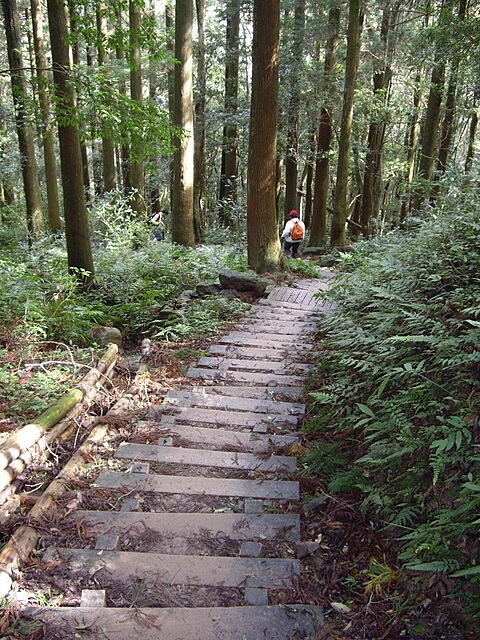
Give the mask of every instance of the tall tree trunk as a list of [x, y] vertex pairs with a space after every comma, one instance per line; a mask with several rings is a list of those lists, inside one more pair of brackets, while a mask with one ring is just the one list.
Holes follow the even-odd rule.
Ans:
[[327, 218], [327, 205], [329, 188], [330, 149], [333, 130], [331, 114], [333, 110], [332, 97], [333, 86], [336, 63], [336, 52], [338, 47], [341, 11], [339, 6], [334, 5], [330, 8], [328, 22], [329, 35], [326, 50], [324, 67], [325, 89], [325, 102], [320, 114], [316, 139], [317, 143], [315, 169], [314, 196], [309, 244], [315, 246], [326, 244], [328, 239]]
[[353, 116], [353, 100], [359, 61], [359, 52], [363, 17], [361, 9], [361, 0], [350, 0], [347, 39], [346, 65], [342, 116], [337, 171], [337, 175], [330, 240], [331, 246], [345, 246], [345, 229], [347, 214], [347, 198], [350, 148]]
[[28, 99], [21, 44], [21, 40], [18, 11], [16, 0], [2, 0], [2, 4], [7, 44], [9, 64], [17, 134], [21, 159], [21, 165], [26, 208], [26, 216], [29, 235], [29, 241], [38, 238], [43, 228], [41, 198], [38, 176], [38, 170], [35, 153], [34, 133], [29, 121], [29, 116], [27, 105]]
[[385, 134], [387, 122], [386, 112], [390, 94], [390, 90], [393, 73], [392, 68], [392, 61], [394, 49], [390, 42], [390, 35], [391, 27], [395, 28], [399, 9], [399, 3], [392, 7], [387, 3], [384, 8], [380, 33], [380, 38], [382, 45], [381, 59], [383, 63], [380, 68], [374, 71], [373, 80], [374, 107], [382, 114], [370, 123], [369, 129], [361, 203], [361, 221], [362, 233], [365, 238], [369, 238], [371, 234], [371, 221], [379, 215], [382, 190], [383, 172], [383, 158]]
[[279, 17], [279, 0], [254, 0], [253, 48], [252, 53], [252, 90], [250, 120], [248, 171], [247, 222], [248, 259], [249, 267], [258, 272], [275, 271], [281, 266], [281, 254], [276, 213], [275, 192], [278, 85]]
[[421, 97], [420, 84], [421, 86], [421, 72], [417, 72], [415, 80], [413, 102], [413, 109], [409, 117], [407, 129], [405, 137], [405, 146], [407, 151], [406, 166], [406, 172], [405, 176], [407, 189], [405, 194], [402, 197], [402, 202], [400, 212], [400, 228], [405, 228], [407, 218], [411, 208], [411, 188], [415, 172], [415, 159], [418, 145], [419, 135], [419, 113]]
[[[132, 190], [130, 170], [130, 153], [129, 144], [126, 138], [123, 138], [121, 146], [121, 171], [123, 187], [123, 192], [126, 197], [130, 196]], [[115, 8], [115, 19], [116, 23], [115, 27], [116, 33], [116, 45], [115, 56], [117, 61], [123, 66], [125, 59], [125, 53], [123, 48], [120, 43], [122, 42], [121, 33], [122, 35], [122, 8], [118, 4]], [[123, 95], [127, 96], [127, 87], [125, 79], [122, 77], [119, 84], [119, 92]]]
[[195, 103], [194, 153], [194, 234], [196, 242], [203, 242], [205, 227], [205, 214], [204, 200], [206, 195], [205, 162], [205, 138], [206, 132], [205, 121], [206, 80], [205, 57], [205, 31], [204, 27], [205, 15], [205, 0], [196, 0], [197, 25], [198, 29], [197, 54], [197, 93]]
[[[175, 46], [174, 33], [175, 29], [174, 18], [174, 11], [172, 6], [166, 3], [165, 10], [165, 25], [167, 33], [167, 48], [171, 55], [172, 61], [168, 68], [168, 99], [169, 121], [172, 126], [175, 120], [174, 115], [174, 84], [175, 70], [173, 62], [175, 55]], [[170, 199], [170, 203], [173, 203], [174, 175], [174, 157], [172, 156], [169, 166], [169, 170], [170, 178], [169, 183]]]
[[[103, 191], [107, 193], [116, 189], [115, 154], [112, 138], [105, 133], [102, 127], [102, 163], [103, 185]], [[103, 78], [104, 85], [108, 88], [109, 83], [108, 78], [109, 71], [106, 67], [109, 59], [105, 46], [105, 41], [107, 33], [107, 25], [106, 10], [104, 2], [100, 0], [96, 13], [98, 54], [98, 62]]]
[[86, 288], [93, 282], [94, 268], [91, 248], [83, 181], [83, 172], [79, 133], [77, 123], [77, 108], [75, 91], [72, 83], [67, 80], [72, 67], [72, 56], [69, 44], [67, 5], [56, 0], [48, 0], [49, 29], [56, 89], [58, 116], [58, 132], [60, 152], [68, 265], [71, 272], [76, 274]]
[[[130, 91], [131, 99], [140, 104], [143, 102], [141, 57], [141, 12], [139, 7], [135, 0], [129, 0], [130, 40], [131, 55], [130, 72]], [[130, 155], [130, 175], [132, 190], [132, 197], [131, 204], [132, 208], [138, 215], [146, 214], [145, 197], [144, 162], [143, 158], [142, 143], [141, 139], [134, 135], [131, 140]]]
[[[233, 202], [237, 201], [237, 163], [238, 141], [238, 131], [236, 120], [238, 105], [239, 66], [239, 45], [240, 11], [239, 0], [228, 0], [227, 5], [226, 59], [225, 68], [225, 123], [223, 129], [221, 172], [219, 196], [220, 200], [228, 199]], [[224, 211], [224, 223], [229, 224], [228, 203]]]
[[57, 177], [54, 134], [51, 122], [51, 104], [48, 86], [49, 82], [43, 35], [43, 18], [40, 0], [30, 0], [34, 46], [35, 52], [39, 102], [42, 126], [43, 151], [48, 209], [48, 222], [50, 231], [55, 232], [61, 229], [60, 208]]
[[290, 210], [298, 210], [298, 195], [297, 191], [298, 173], [299, 110], [300, 106], [300, 82], [303, 71], [303, 51], [305, 20], [305, 0], [295, 0], [294, 26], [292, 42], [292, 57], [289, 70], [289, 91], [287, 121], [287, 147], [285, 161], [285, 192], [284, 209], [285, 219], [288, 219]]
[[173, 242], [181, 245], [195, 247], [195, 242], [193, 222], [194, 153], [193, 108], [192, 93], [193, 89], [192, 66], [192, 35], [193, 13], [193, 0], [176, 0], [175, 19], [175, 57], [177, 61], [175, 68], [174, 101], [174, 124], [183, 131], [183, 137], [176, 140], [176, 148], [174, 159], [173, 219], [172, 238]]
[[472, 111], [470, 122], [469, 133], [469, 140], [466, 158], [465, 163], [465, 172], [468, 173], [471, 171], [476, 150], [476, 137], [478, 128], [479, 116], [478, 109], [474, 103]]

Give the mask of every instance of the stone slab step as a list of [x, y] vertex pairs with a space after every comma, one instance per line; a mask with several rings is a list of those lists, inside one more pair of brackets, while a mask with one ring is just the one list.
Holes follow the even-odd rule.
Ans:
[[188, 408], [176, 407], [174, 414], [178, 422], [234, 426], [242, 428], [254, 428], [260, 425], [273, 426], [288, 426], [293, 429], [298, 424], [298, 418], [294, 415], [257, 413], [245, 411], [235, 411], [231, 410], [225, 411], [199, 407]]
[[162, 416], [161, 426], [165, 426], [167, 436], [177, 437], [190, 444], [203, 446], [204, 445], [216, 447], [231, 448], [242, 448], [246, 451], [256, 451], [291, 445], [298, 439], [295, 435], [285, 435], [254, 433], [248, 432], [222, 430], [224, 429], [198, 427], [189, 425], [176, 425], [174, 420], [171, 422], [167, 420], [172, 416]]
[[[282, 308], [254, 305], [245, 315], [246, 318], [254, 318], [265, 319], [268, 321], [276, 321], [285, 322], [289, 318]], [[306, 310], [296, 309], [295, 314], [294, 323], [313, 323], [316, 327], [318, 321], [322, 319], [322, 314], [312, 309], [304, 309]]]
[[288, 399], [292, 402], [303, 399], [303, 388], [300, 386], [296, 387], [266, 386], [246, 386], [240, 385], [236, 386], [224, 385], [211, 385], [203, 386], [193, 385], [192, 390], [196, 393], [203, 393], [214, 394], [222, 396], [231, 396], [249, 398], [262, 398], [274, 400], [277, 399]]
[[[257, 334], [253, 335], [246, 332], [230, 332], [230, 333], [217, 339], [218, 344], [231, 344], [240, 346], [279, 350], [285, 353], [285, 355], [292, 355], [291, 346], [289, 341], [282, 338], [282, 341], [271, 341], [271, 334]], [[314, 347], [314, 343], [302, 341], [302, 343], [295, 349], [295, 353], [301, 354], [305, 352], [309, 353]]]
[[295, 501], [299, 499], [299, 483], [295, 481], [275, 480], [245, 480], [225, 478], [215, 478], [174, 476], [155, 474], [129, 473], [123, 473], [111, 471], [103, 471], [98, 476], [95, 482], [95, 486], [114, 489], [126, 489], [161, 494], [175, 494], [203, 496], [213, 496], [283, 500], [291, 500]]
[[28, 607], [24, 613], [28, 617], [45, 622], [51, 627], [58, 624], [62, 628], [67, 627], [71, 633], [68, 637], [80, 637], [84, 640], [98, 640], [104, 638], [111, 640], [241, 640], [297, 640], [317, 637], [323, 625], [323, 610], [319, 607], [300, 605], [286, 605], [284, 606], [261, 606], [198, 608], [93, 608], [89, 607], [71, 608], [40, 608]]
[[296, 360], [286, 355], [285, 353], [278, 349], [273, 349], [239, 346], [232, 344], [214, 344], [209, 349], [209, 354], [216, 356], [226, 356], [234, 358], [252, 360], [261, 360], [266, 359], [280, 363], [282, 363], [286, 367], [294, 363], [296, 364]]
[[[282, 334], [278, 333], [274, 330], [270, 331], [267, 329], [264, 330], [260, 327], [258, 331], [254, 333], [248, 329], [244, 330], [234, 330], [230, 332], [225, 336], [218, 339], [218, 343], [224, 343], [224, 338], [233, 338], [241, 341], [241, 344], [248, 344], [249, 343], [244, 341], [249, 338], [275, 343], [275, 347], [278, 344], [282, 345], [287, 348], [291, 346], [293, 337], [292, 334]], [[303, 346], [303, 339], [299, 346], [301, 349]]]
[[189, 449], [181, 447], [171, 447], [126, 443], [121, 443], [115, 453], [116, 458], [147, 461], [168, 464], [196, 465], [201, 466], [241, 470], [255, 470], [267, 472], [294, 472], [297, 467], [296, 457], [270, 455], [266, 460], [252, 453], [230, 452], [209, 450]]
[[318, 291], [318, 289], [307, 289], [296, 287], [274, 287], [267, 298], [270, 300], [276, 300], [285, 301], [289, 303], [292, 302], [299, 305], [308, 305], [316, 303], [317, 300], [313, 297]]
[[239, 323], [234, 326], [236, 330], [252, 333], [274, 333], [277, 335], [285, 335], [291, 338], [299, 334], [303, 336], [314, 333], [318, 330], [318, 326], [313, 323], [308, 323], [305, 321], [301, 323], [296, 323], [295, 319], [287, 316], [282, 322], [278, 321], [268, 321], [265, 319], [257, 319], [256, 321]]
[[[221, 396], [213, 394], [209, 394], [207, 387], [207, 392], [202, 394], [186, 391], [169, 391], [163, 402], [175, 405], [184, 406], [206, 407], [224, 410], [251, 411], [257, 413], [274, 413], [294, 415], [304, 414], [305, 410], [305, 404], [263, 399], [238, 398], [233, 396]], [[182, 401], [190, 403], [187, 405], [182, 403]]]
[[196, 379], [211, 380], [215, 382], [225, 381], [230, 383], [249, 384], [267, 386], [303, 386], [306, 381], [306, 376], [290, 375], [280, 375], [272, 373], [263, 373], [239, 371], [226, 371], [214, 370], [198, 367], [192, 367], [188, 369], [186, 377]]
[[57, 548], [48, 550], [46, 554], [48, 561], [61, 561], [63, 570], [82, 576], [95, 576], [95, 588], [111, 584], [112, 579], [125, 584], [137, 579], [147, 586], [156, 587], [163, 585], [178, 585], [247, 588], [284, 589], [292, 586], [292, 578], [300, 573], [300, 562], [296, 559], [231, 557], [180, 555], [83, 549]]
[[285, 301], [267, 298], [258, 300], [258, 305], [264, 305], [268, 307], [282, 308], [285, 309], [295, 310], [295, 311], [304, 309], [307, 310], [320, 310], [318, 305], [318, 301], [314, 300], [308, 304], [300, 304], [292, 302]]
[[76, 511], [69, 517], [84, 520], [100, 534], [114, 534], [118, 535], [126, 531], [133, 534], [137, 532], [144, 533], [146, 529], [167, 536], [174, 536], [191, 538], [199, 536], [213, 538], [221, 537], [236, 540], [274, 540], [280, 538], [284, 540], [300, 540], [300, 517], [295, 514], [267, 514], [217, 513], [173, 513], [127, 512]]
[[279, 375], [302, 375], [311, 368], [311, 365], [300, 363], [292, 363], [287, 366], [281, 361], [273, 361], [266, 358], [259, 360], [240, 359], [234, 358], [211, 356], [201, 356], [197, 362], [197, 367], [216, 368], [220, 370], [235, 371], [267, 372]]

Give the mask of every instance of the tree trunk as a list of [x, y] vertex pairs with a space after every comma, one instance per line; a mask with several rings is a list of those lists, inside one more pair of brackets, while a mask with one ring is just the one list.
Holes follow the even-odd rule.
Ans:
[[[121, 145], [121, 172], [123, 188], [123, 192], [126, 198], [131, 194], [132, 188], [130, 176], [130, 154], [128, 141], [124, 138]], [[115, 8], [115, 19], [116, 23], [115, 27], [116, 45], [115, 55], [116, 59], [120, 64], [119, 66], [123, 67], [125, 56], [124, 50], [120, 43], [122, 42], [122, 11], [121, 7], [117, 6]], [[119, 85], [119, 92], [123, 95], [127, 96], [127, 90], [126, 81], [122, 75]]]
[[[174, 120], [174, 81], [175, 71], [173, 62], [175, 55], [175, 47], [174, 32], [175, 28], [174, 19], [174, 12], [173, 7], [166, 3], [165, 10], [165, 25], [167, 33], [167, 41], [166, 45], [168, 50], [171, 54], [172, 61], [168, 67], [168, 99], [169, 121], [173, 126]], [[169, 183], [170, 203], [173, 203], [174, 175], [174, 159], [172, 155], [169, 165], [169, 170], [170, 178]]]
[[186, 246], [195, 247], [195, 241], [193, 223], [194, 154], [193, 108], [192, 101], [192, 35], [193, 13], [193, 0], [176, 0], [175, 21], [175, 57], [177, 61], [175, 68], [174, 99], [174, 124], [183, 131], [183, 137], [176, 140], [176, 149], [174, 157], [174, 168], [173, 215], [172, 239], [174, 243]]
[[49, 83], [43, 36], [43, 20], [41, 4], [39, 0], [30, 0], [33, 35], [36, 62], [39, 103], [42, 123], [43, 152], [45, 171], [45, 178], [48, 208], [48, 220], [50, 232], [58, 232], [61, 228], [60, 210], [56, 164], [54, 134], [51, 122], [51, 105], [48, 85]]
[[479, 116], [477, 108], [475, 104], [472, 111], [470, 122], [469, 133], [469, 140], [466, 158], [465, 163], [465, 172], [468, 173], [471, 171], [476, 150], [476, 137], [478, 128]]
[[415, 158], [418, 146], [419, 132], [419, 112], [421, 97], [420, 87], [421, 83], [421, 72], [418, 72], [415, 79], [413, 102], [413, 109], [409, 119], [405, 140], [405, 144], [407, 151], [407, 156], [406, 163], [407, 167], [405, 176], [407, 187], [407, 191], [402, 197], [402, 201], [400, 213], [400, 228], [405, 228], [407, 218], [411, 208], [411, 188], [415, 171]]
[[332, 101], [333, 84], [336, 65], [336, 53], [339, 39], [340, 17], [341, 13], [340, 7], [335, 5], [329, 10], [328, 27], [329, 35], [327, 43], [324, 66], [325, 92], [325, 103], [321, 110], [316, 138], [315, 180], [314, 185], [314, 195], [309, 243], [310, 246], [326, 245], [328, 239], [327, 220], [327, 206], [329, 190], [329, 175], [331, 143], [333, 131], [331, 115], [333, 110]]
[[[68, 264], [70, 271], [79, 277], [86, 288], [93, 282], [94, 268], [92, 256], [83, 182], [83, 171], [79, 132], [77, 124], [77, 108], [75, 91], [72, 83], [68, 82], [68, 74], [71, 69], [72, 61], [69, 39], [67, 8], [65, 3], [60, 3], [56, 0], [48, 0], [49, 29], [56, 89], [58, 116], [58, 131], [61, 165]], [[69, 117], [65, 119], [65, 112]]]
[[198, 29], [197, 56], [197, 96], [195, 102], [194, 156], [194, 233], [196, 242], [203, 242], [205, 227], [205, 210], [204, 202], [206, 194], [205, 163], [205, 111], [206, 89], [205, 48], [205, 31], [204, 27], [205, 15], [205, 0], [196, 0], [197, 25]]
[[275, 271], [281, 266], [281, 255], [276, 214], [275, 192], [278, 85], [279, 15], [279, 0], [254, 0], [253, 48], [252, 53], [252, 89], [250, 121], [248, 172], [247, 219], [248, 261], [250, 268], [258, 272]]
[[[140, 104], [143, 102], [142, 84], [141, 53], [141, 11], [135, 0], [129, 0], [130, 38], [131, 57], [130, 78], [130, 91], [131, 99]], [[133, 134], [131, 141], [130, 152], [130, 177], [132, 190], [131, 203], [132, 209], [139, 215], [146, 214], [145, 197], [144, 163], [141, 138]]]
[[21, 40], [18, 11], [16, 0], [2, 0], [2, 5], [4, 17], [4, 25], [6, 34], [9, 64], [17, 134], [21, 159], [21, 165], [26, 208], [27, 225], [29, 234], [29, 242], [39, 237], [43, 227], [42, 220], [42, 208], [34, 141], [34, 133], [29, 121], [29, 115], [27, 107], [28, 98], [21, 45]]
[[303, 50], [305, 23], [305, 0], [295, 0], [294, 27], [292, 37], [292, 58], [289, 62], [289, 92], [287, 112], [287, 146], [285, 160], [285, 190], [284, 209], [285, 219], [288, 219], [290, 210], [298, 210], [298, 195], [297, 191], [298, 171], [299, 112], [300, 106], [300, 82], [303, 71]]
[[[238, 134], [236, 121], [238, 106], [239, 60], [239, 43], [240, 13], [239, 0], [228, 0], [227, 5], [226, 63], [225, 68], [225, 122], [223, 130], [222, 159], [219, 198], [223, 200], [227, 199], [235, 203], [237, 199], [237, 168]], [[224, 221], [227, 225], [230, 221], [229, 215], [224, 215]], [[228, 211], [228, 202], [223, 212]]]
[[[107, 193], [116, 189], [115, 154], [114, 145], [112, 139], [102, 129], [102, 163], [103, 185], [103, 191]], [[98, 54], [98, 62], [103, 78], [104, 85], [109, 85], [108, 77], [109, 71], [106, 67], [108, 63], [109, 59], [105, 46], [105, 40], [107, 32], [107, 24], [105, 3], [102, 0], [98, 5], [96, 14], [97, 30]], [[107, 103], [106, 107], [110, 106]]]
[[346, 67], [340, 139], [338, 156], [337, 175], [330, 240], [331, 246], [345, 246], [345, 228], [347, 216], [347, 197], [349, 166], [349, 160], [353, 115], [353, 100], [359, 61], [359, 52], [363, 17], [361, 9], [361, 0], [350, 0], [347, 39]]

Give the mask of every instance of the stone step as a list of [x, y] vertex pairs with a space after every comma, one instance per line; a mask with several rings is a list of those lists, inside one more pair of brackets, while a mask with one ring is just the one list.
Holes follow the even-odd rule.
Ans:
[[[271, 334], [258, 334], [252, 335], [245, 332], [230, 332], [230, 333], [217, 339], [218, 344], [231, 344], [239, 346], [252, 347], [258, 348], [273, 349], [281, 351], [287, 356], [292, 354], [290, 342], [284, 338], [274, 341], [271, 340]], [[302, 354], [311, 352], [315, 345], [311, 342], [302, 341], [302, 343], [296, 347], [295, 352], [301, 357]]]
[[181, 447], [170, 447], [128, 443], [120, 444], [115, 454], [115, 458], [147, 461], [168, 464], [195, 465], [199, 466], [241, 470], [246, 470], [270, 472], [292, 472], [296, 470], [297, 465], [295, 457], [271, 455], [265, 459], [252, 453], [230, 452], [209, 450], [189, 449]]
[[168, 420], [173, 416], [162, 416], [161, 425], [165, 427], [166, 431], [165, 435], [170, 436], [174, 438], [174, 445], [176, 445], [175, 438], [180, 438], [182, 443], [185, 442], [190, 445], [207, 446], [211, 447], [237, 450], [241, 448], [245, 451], [258, 451], [287, 446], [293, 444], [298, 438], [294, 435], [283, 435], [256, 433], [237, 431], [231, 431], [215, 428], [207, 428], [188, 425], [179, 425], [175, 424], [175, 417], [172, 421]]
[[300, 305], [308, 305], [316, 303], [314, 296], [318, 291], [317, 289], [312, 290], [295, 287], [288, 288], [286, 287], [275, 287], [271, 292], [268, 297], [269, 300], [277, 300]]
[[[268, 321], [276, 321], [285, 322], [289, 317], [282, 308], [277, 308], [275, 307], [255, 305], [245, 314], [245, 318], [257, 318], [262, 319], [264, 318]], [[308, 309], [302, 310], [298, 309], [295, 313], [293, 321], [295, 324], [300, 323], [314, 323], [317, 327], [317, 322], [323, 318], [322, 314], [313, 309]]]
[[299, 499], [299, 483], [295, 481], [275, 480], [245, 480], [241, 479], [174, 476], [155, 474], [133, 473], [125, 473], [110, 471], [103, 471], [98, 476], [94, 484], [99, 487], [140, 491], [161, 494], [176, 494], [202, 496], [213, 496], [283, 500], [291, 500], [295, 501]]
[[46, 553], [44, 559], [48, 562], [61, 562], [62, 570], [74, 575], [84, 577], [95, 576], [95, 588], [110, 586], [113, 580], [118, 583], [128, 584], [135, 580], [141, 580], [146, 587], [158, 588], [162, 585], [177, 585], [242, 588], [247, 587], [270, 589], [287, 589], [292, 586], [292, 578], [300, 573], [300, 562], [295, 559], [203, 556], [114, 551], [87, 549], [51, 548]]
[[155, 532], [163, 536], [223, 538], [254, 541], [283, 539], [281, 540], [300, 540], [300, 517], [296, 514], [274, 514], [264, 513], [256, 514], [234, 513], [173, 513], [127, 512], [77, 511], [70, 516], [76, 520], [82, 520], [95, 529], [96, 534], [112, 534], [119, 535], [124, 532], [134, 535], [136, 533]]
[[263, 426], [268, 430], [269, 427], [275, 428], [282, 427], [286, 427], [293, 429], [297, 426], [298, 420], [297, 416], [292, 415], [257, 413], [245, 411], [235, 411], [231, 410], [225, 411], [199, 407], [188, 408], [176, 407], [174, 410], [174, 415], [179, 423], [195, 423], [232, 426], [248, 429], [254, 429]]
[[[98, 640], [104, 638], [111, 640], [212, 640], [295, 640], [318, 637], [323, 625], [323, 613], [322, 608], [304, 605], [283, 605], [281, 606], [260, 606], [197, 608], [107, 608], [87, 607], [67, 608], [63, 607], [51, 608], [39, 608], [29, 607], [24, 611], [24, 615], [35, 620], [45, 622], [53, 632], [56, 625], [61, 629], [67, 628], [68, 638], [79, 637], [85, 640]], [[61, 636], [55, 633], [55, 637], [67, 638], [65, 634]]]
[[290, 375], [280, 375], [272, 373], [263, 373], [239, 371], [229, 371], [211, 370], [199, 367], [190, 367], [187, 372], [187, 378], [209, 380], [216, 382], [225, 381], [230, 383], [249, 384], [267, 386], [303, 386], [306, 381], [306, 376]]
[[235, 330], [248, 332], [253, 334], [258, 333], [274, 333], [277, 335], [282, 335], [289, 336], [293, 339], [295, 335], [301, 334], [302, 336], [314, 333], [319, 329], [315, 323], [309, 323], [305, 322], [301, 323], [297, 323], [290, 318], [288, 318], [281, 322], [277, 321], [269, 321], [262, 319], [260, 319], [254, 322], [241, 322], [235, 325]]
[[258, 360], [240, 359], [223, 357], [207, 356], [202, 356], [197, 363], [197, 367], [216, 368], [220, 370], [235, 371], [269, 372], [278, 375], [288, 375], [303, 374], [311, 368], [312, 365], [291, 363], [288, 367], [284, 366], [283, 362], [273, 361], [266, 359]]
[[[270, 347], [275, 348], [277, 344], [287, 347], [291, 346], [293, 337], [292, 334], [282, 334], [278, 333], [274, 330], [269, 331], [268, 328], [264, 330], [260, 326], [258, 331], [254, 333], [249, 330], [234, 330], [230, 332], [225, 336], [218, 339], [218, 343], [224, 343], [224, 340], [231, 338], [238, 340], [242, 343], [248, 344], [249, 341], [245, 342], [249, 337], [257, 340], [261, 340], [265, 342], [271, 342], [276, 343]], [[303, 347], [303, 339], [302, 342], [299, 347]]]
[[214, 394], [209, 394], [207, 387], [207, 392], [202, 394], [186, 391], [169, 391], [164, 400], [165, 403], [185, 407], [205, 407], [225, 410], [246, 411], [258, 413], [269, 413], [295, 415], [303, 414], [305, 410], [304, 404], [264, 399], [246, 398], [239, 398], [232, 396], [221, 396]]
[[221, 396], [230, 396], [252, 398], [262, 398], [274, 400], [288, 399], [292, 402], [303, 399], [303, 389], [301, 386], [295, 387], [287, 387], [247, 386], [211, 385], [203, 386], [193, 385], [192, 390], [196, 393], [204, 393], [213, 394]]
[[280, 363], [287, 367], [291, 364], [296, 364], [296, 360], [286, 355], [285, 353], [278, 349], [271, 349], [239, 346], [232, 344], [214, 344], [209, 349], [209, 353], [212, 355], [222, 355], [234, 358], [252, 360], [261, 360], [266, 359]]
[[292, 302], [284, 301], [267, 298], [265, 299], [260, 299], [258, 302], [259, 305], [264, 305], [268, 307], [287, 309], [294, 311], [301, 310], [320, 310], [318, 305], [318, 301], [313, 300], [308, 304], [300, 304]]

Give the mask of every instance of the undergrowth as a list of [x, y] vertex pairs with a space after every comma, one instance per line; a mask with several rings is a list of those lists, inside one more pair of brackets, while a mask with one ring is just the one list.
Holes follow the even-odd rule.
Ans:
[[324, 336], [309, 387], [314, 416], [307, 426], [313, 446], [304, 458], [306, 472], [319, 478], [329, 495], [354, 495], [359, 511], [370, 528], [391, 537], [401, 568], [409, 579], [440, 575], [446, 577], [448, 596], [460, 595], [470, 614], [480, 618], [480, 549], [478, 537], [480, 498], [480, 406], [478, 396], [480, 373], [479, 329], [480, 325], [480, 212], [473, 199], [456, 199], [445, 205], [452, 213], [443, 213], [407, 235], [394, 233], [377, 241], [358, 243], [354, 253], [342, 256], [345, 274], [338, 277], [327, 295], [339, 308], [324, 324]]

